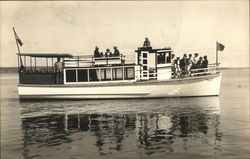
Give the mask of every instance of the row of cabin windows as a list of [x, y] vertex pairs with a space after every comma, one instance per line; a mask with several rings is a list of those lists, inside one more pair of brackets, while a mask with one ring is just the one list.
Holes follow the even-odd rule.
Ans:
[[[171, 54], [172, 53], [158, 53], [157, 56], [157, 64], [167, 63], [171, 63], [171, 56], [170, 58]], [[147, 58], [148, 54], [147, 53], [143, 53], [143, 58]], [[149, 62], [145, 59], [143, 59], [143, 64], [147, 64]], [[138, 55], [141, 56], [141, 54]]]
[[124, 70], [124, 74], [123, 72], [123, 68], [112, 68], [112, 70], [111, 72], [111, 68], [93, 69], [84, 69], [70, 70], [66, 70], [66, 82], [80, 82], [97, 81], [101, 81], [120, 80], [127, 80], [134, 79], [134, 67], [125, 67]]

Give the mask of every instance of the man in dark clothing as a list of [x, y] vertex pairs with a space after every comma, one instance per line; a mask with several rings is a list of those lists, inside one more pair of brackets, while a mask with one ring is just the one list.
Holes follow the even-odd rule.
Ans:
[[197, 62], [197, 69], [198, 69], [202, 68], [203, 58], [201, 56]]
[[99, 49], [96, 45], [94, 53], [94, 57], [100, 57]]
[[180, 62], [180, 67], [183, 72], [186, 73], [187, 69], [187, 62], [188, 64], [187, 54], [184, 54], [183, 57]]
[[149, 40], [146, 36], [143, 46], [144, 47], [151, 47], [151, 45]]
[[107, 48], [105, 53], [105, 57], [112, 57], [112, 52], [111, 54], [110, 49]]
[[201, 68], [207, 68], [208, 67], [208, 63], [207, 56], [204, 56], [204, 59], [201, 65]]
[[114, 46], [114, 56], [120, 56], [120, 53], [116, 46]]

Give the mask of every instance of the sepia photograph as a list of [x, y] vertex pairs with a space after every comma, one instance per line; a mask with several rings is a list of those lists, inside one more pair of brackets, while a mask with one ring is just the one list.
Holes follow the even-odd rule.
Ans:
[[249, 0], [218, 0], [207, 0], [125, 1], [110, 1], [96, 0], [94, 1], [0, 1], [0, 134], [0, 159], [150, 159], [188, 159], [250, 159], [250, 154], [250, 100], [249, 33]]

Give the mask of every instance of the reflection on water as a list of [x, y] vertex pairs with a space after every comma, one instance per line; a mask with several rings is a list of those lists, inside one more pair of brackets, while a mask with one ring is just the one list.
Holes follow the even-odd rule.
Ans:
[[[90, 155], [92, 158], [95, 153], [97, 156], [113, 154], [118, 152], [123, 153], [128, 157], [131, 156], [136, 157], [134, 152], [144, 155], [164, 154], [172, 152], [195, 151], [205, 151], [213, 154], [220, 150], [220, 142], [223, 136], [219, 131], [218, 126], [220, 123], [220, 106], [218, 97], [208, 97], [206, 98], [156, 99], [140, 100], [125, 100], [85, 101], [41, 102], [21, 102], [22, 108], [21, 112], [24, 149], [23, 157], [28, 158], [35, 155], [41, 156], [45, 153], [40, 149], [54, 148], [59, 151], [60, 147], [64, 145], [71, 144], [70, 149], [71, 156], [75, 154]], [[30, 150], [39, 147], [39, 151]], [[75, 149], [73, 145], [76, 145]]]

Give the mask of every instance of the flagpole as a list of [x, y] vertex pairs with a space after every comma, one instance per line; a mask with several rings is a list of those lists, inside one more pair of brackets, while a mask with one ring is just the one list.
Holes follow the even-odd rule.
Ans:
[[218, 65], [218, 42], [216, 42], [216, 68]]
[[20, 59], [21, 66], [23, 66], [22, 57], [21, 59], [20, 50], [17, 40], [17, 36], [14, 28], [13, 26], [13, 30], [14, 34], [17, 47], [19, 55], [19, 59]]

